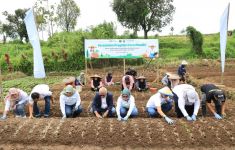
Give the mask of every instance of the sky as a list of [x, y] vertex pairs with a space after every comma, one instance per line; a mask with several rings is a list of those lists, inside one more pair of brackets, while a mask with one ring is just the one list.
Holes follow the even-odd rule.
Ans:
[[[235, 4], [234, 0], [174, 0], [173, 5], [177, 8], [174, 14], [172, 23], [162, 29], [162, 32], [160, 33], [156, 31], [154, 32], [150, 32], [149, 35], [156, 35], [154, 34], [163, 35], [167, 35], [171, 33], [170, 28], [174, 26], [174, 30], [173, 34], [180, 34], [183, 29], [190, 25], [194, 27], [199, 31], [204, 34], [217, 33], [219, 32], [220, 22], [220, 18], [224, 10], [230, 1], [230, 6], [229, 23], [228, 27], [230, 31], [231, 30], [235, 29]], [[80, 8], [80, 12], [81, 14], [77, 20], [77, 24], [76, 29], [81, 29], [79, 28], [85, 29], [91, 26], [95, 26], [105, 21], [108, 22], [112, 22], [116, 25], [118, 35], [123, 34], [126, 29], [122, 27], [120, 23], [118, 23], [116, 15], [112, 10], [110, 5], [113, 0], [74, 0]], [[0, 6], [0, 19], [3, 23], [4, 17], [2, 14], [3, 11], [7, 11], [13, 13], [15, 9], [22, 8], [31, 8], [37, 0], [0, 0], [1, 5]], [[53, 3], [57, 2], [57, 3], [61, 0], [49, 0], [49, 3], [53, 4]], [[137, 33], [139, 36], [143, 36], [143, 30]]]

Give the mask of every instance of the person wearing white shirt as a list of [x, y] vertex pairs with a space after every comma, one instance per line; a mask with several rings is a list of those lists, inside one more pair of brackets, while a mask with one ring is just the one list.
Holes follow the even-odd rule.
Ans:
[[60, 96], [60, 107], [63, 117], [62, 116], [63, 120], [65, 118], [75, 117], [79, 115], [82, 111], [80, 95], [79, 95], [78, 91], [75, 90], [72, 85], [67, 85], [61, 93]]
[[149, 117], [157, 117], [157, 115], [159, 115], [165, 119], [168, 124], [173, 124], [174, 122], [173, 120], [168, 117], [167, 117], [165, 113], [169, 112], [172, 108], [173, 99], [169, 98], [170, 95], [172, 98], [173, 94], [172, 91], [167, 87], [163, 87], [165, 88], [160, 89], [157, 93], [152, 96], [151, 96], [146, 105], [146, 110], [148, 114]]
[[29, 97], [29, 110], [30, 118], [33, 118], [33, 113], [36, 118], [42, 117], [41, 116], [37, 102], [42, 99], [46, 100], [45, 101], [45, 104], [44, 117], [47, 118], [49, 117], [50, 109], [50, 101], [54, 102], [53, 101], [52, 93], [49, 89], [49, 86], [45, 84], [41, 84], [37, 85], [33, 88]]
[[[177, 116], [178, 118], [185, 117], [189, 121], [195, 121], [199, 110], [200, 105], [200, 101], [199, 96], [195, 89], [192, 85], [186, 84], [181, 84], [179, 85], [178, 85], [173, 88], [173, 92], [177, 95], [178, 99], [178, 100], [176, 103], [176, 110]], [[178, 106], [178, 110], [177, 108]]]
[[10, 88], [8, 93], [6, 97], [5, 98], [5, 109], [3, 115], [0, 119], [3, 120], [7, 118], [7, 114], [10, 110], [14, 110], [13, 111], [16, 117], [19, 117], [26, 118], [25, 111], [25, 107], [28, 101], [28, 94], [22, 90], [15, 88]]
[[112, 117], [114, 116], [116, 111], [113, 104], [113, 95], [110, 91], [109, 93], [105, 87], [101, 87], [99, 90], [99, 92], [97, 92], [93, 100], [92, 105], [90, 111], [95, 114], [96, 117], [99, 118]]
[[135, 104], [135, 100], [133, 96], [131, 94], [129, 89], [125, 88], [122, 90], [122, 94], [119, 97], [117, 101], [117, 105], [116, 110], [118, 118], [119, 121], [124, 120], [124, 121], [128, 120], [129, 117], [134, 117], [138, 115], [138, 111]]

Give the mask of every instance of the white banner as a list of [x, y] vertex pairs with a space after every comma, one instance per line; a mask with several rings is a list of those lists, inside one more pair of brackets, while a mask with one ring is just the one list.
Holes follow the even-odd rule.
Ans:
[[159, 51], [159, 47], [158, 40], [156, 39], [109, 39], [111, 40], [108, 39], [104, 40], [85, 40], [85, 57], [86, 59], [95, 58], [144, 58], [142, 57], [149, 58], [153, 58], [157, 56], [158, 56]]
[[45, 78], [45, 71], [42, 56], [41, 50], [40, 43], [36, 26], [34, 18], [33, 9], [31, 9], [27, 11], [24, 20], [26, 27], [29, 39], [32, 46], [34, 50], [33, 54], [34, 62], [34, 78]]
[[221, 69], [222, 73], [224, 72], [225, 64], [225, 53], [226, 49], [227, 37], [228, 23], [229, 13], [229, 9], [230, 5], [229, 3], [227, 7], [224, 11], [220, 19], [220, 44], [221, 60]]

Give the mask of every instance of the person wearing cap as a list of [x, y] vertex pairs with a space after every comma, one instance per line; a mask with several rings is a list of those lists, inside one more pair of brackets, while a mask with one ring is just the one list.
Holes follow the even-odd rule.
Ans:
[[[209, 109], [214, 115], [216, 119], [221, 119], [226, 115], [225, 112], [225, 103], [226, 97], [224, 92], [216, 86], [213, 84], [205, 84], [201, 86], [202, 98], [202, 115], [205, 116], [206, 116], [206, 105]], [[215, 109], [214, 110], [212, 103], [211, 105], [211, 101], [213, 101], [215, 105]]]
[[94, 91], [99, 91], [99, 89], [103, 86], [102, 82], [101, 78], [102, 79], [99, 75], [95, 74], [94, 76], [91, 76], [91, 90]]
[[121, 95], [118, 97], [116, 110], [118, 119], [120, 121], [122, 120], [127, 121], [129, 117], [134, 117], [138, 115], [138, 111], [136, 106], [135, 104], [135, 100], [133, 96], [131, 94], [129, 89], [125, 88], [122, 91]]
[[111, 92], [110, 91], [109, 93], [105, 87], [101, 87], [99, 90], [99, 92], [97, 92], [93, 100], [91, 109], [90, 111], [95, 114], [96, 117], [99, 118], [112, 117], [114, 116], [116, 111], [115, 110], [113, 103], [113, 96]]
[[44, 118], [48, 118], [50, 113], [50, 102], [51, 100], [53, 104], [53, 99], [52, 92], [50, 90], [48, 85], [44, 84], [38, 84], [33, 88], [29, 97], [29, 118], [33, 118], [33, 114], [34, 112], [34, 116], [37, 118], [41, 117], [40, 111], [38, 106], [37, 103], [38, 101], [43, 99], [45, 102]]
[[186, 80], [186, 67], [188, 63], [184, 60], [181, 62], [181, 64], [178, 69], [178, 75], [182, 78], [180, 80], [183, 82], [187, 81]]
[[80, 74], [75, 80], [75, 86], [84, 86], [85, 84], [85, 73], [84, 72], [80, 72]]
[[169, 76], [172, 74], [168, 72], [166, 72], [164, 77], [163, 77], [161, 81], [164, 86], [169, 86], [167, 87], [171, 88], [171, 82], [169, 78]]
[[134, 85], [135, 81], [133, 76], [129, 75], [124, 75], [122, 78], [122, 90], [125, 88], [129, 89], [131, 91], [134, 87]]
[[138, 77], [135, 84], [136, 86], [135, 85], [136, 88], [139, 92], [148, 90], [147, 81], [146, 83], [146, 78], [143, 76], [139, 76], [141, 77]]
[[174, 121], [168, 117], [167, 117], [165, 113], [169, 112], [172, 108], [172, 105], [173, 101], [170, 97], [174, 96], [173, 95], [172, 91], [168, 88], [170, 87], [165, 87], [161, 89], [160, 89], [157, 93], [151, 96], [146, 105], [146, 111], [149, 117], [157, 117], [157, 115], [159, 115], [164, 118], [167, 123], [169, 124], [173, 124]]
[[188, 84], [181, 84], [179, 85], [178, 85], [173, 88], [173, 92], [177, 95], [178, 99], [175, 104], [176, 104], [176, 109], [177, 117], [179, 118], [184, 117], [189, 121], [196, 121], [196, 118], [199, 110], [200, 104], [200, 100], [198, 94], [193, 86]]
[[60, 108], [63, 116], [62, 119], [74, 117], [76, 117], [82, 112], [81, 101], [80, 95], [79, 95], [78, 91], [75, 90], [72, 85], [67, 85], [61, 93], [60, 96]]
[[28, 101], [28, 94], [22, 90], [15, 88], [10, 88], [6, 97], [5, 98], [5, 109], [3, 115], [0, 119], [3, 120], [7, 118], [7, 115], [10, 110], [13, 110], [14, 113], [17, 118], [19, 117], [26, 118], [25, 111], [25, 107]]
[[107, 86], [114, 85], [112, 74], [110, 71], [105, 78], [105, 85]]

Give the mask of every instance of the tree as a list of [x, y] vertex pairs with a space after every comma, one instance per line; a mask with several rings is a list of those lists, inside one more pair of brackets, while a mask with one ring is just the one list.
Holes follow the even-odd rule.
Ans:
[[174, 29], [173, 25], [170, 29], [171, 31], [172, 36], [173, 35]]
[[192, 44], [192, 48], [197, 54], [201, 54], [203, 50], [202, 48], [203, 42], [203, 38], [202, 34], [193, 27], [192, 26], [188, 26], [186, 29], [187, 36], [189, 37]]
[[25, 16], [25, 14], [28, 9], [17, 9], [16, 11], [15, 9], [15, 14], [9, 14], [7, 11], [3, 12], [3, 15], [5, 15], [8, 22], [8, 24], [3, 24], [3, 32], [7, 34], [5, 35], [14, 39], [18, 37], [20, 38], [20, 41], [22, 41], [24, 37], [28, 42], [28, 37], [26, 28], [25, 24], [23, 20]]
[[112, 22], [109, 23], [105, 22], [101, 24], [99, 24], [99, 25], [95, 27], [91, 27], [91, 30], [92, 38], [102, 39], [106, 39], [115, 38], [116, 36], [116, 28]]
[[175, 10], [175, 8], [172, 4], [173, 0], [114, 0], [112, 4], [113, 11], [117, 14], [118, 20], [124, 26], [130, 29], [143, 29], [144, 31], [144, 37], [148, 39], [148, 35], [147, 35], [149, 31], [154, 31], [156, 30], [160, 32], [162, 28], [172, 21], [172, 16]]
[[80, 10], [76, 3], [75, 4], [74, 0], [61, 0], [61, 3], [58, 5], [57, 12], [58, 17], [57, 15], [58, 24], [63, 30], [69, 32], [75, 28], [77, 21], [76, 21], [78, 16], [80, 15]]

